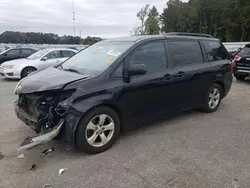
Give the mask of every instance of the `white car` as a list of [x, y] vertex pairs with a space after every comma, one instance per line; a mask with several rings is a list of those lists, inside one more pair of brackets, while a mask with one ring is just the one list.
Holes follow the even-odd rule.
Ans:
[[25, 77], [29, 75], [31, 72], [38, 71], [45, 69], [51, 66], [53, 66], [59, 64], [64, 61], [78, 52], [77, 50], [66, 48], [55, 48], [51, 49], [46, 49], [40, 50], [27, 58], [20, 59], [8, 61], [1, 64], [0, 67], [0, 75], [5, 77], [6, 78], [20, 79]]

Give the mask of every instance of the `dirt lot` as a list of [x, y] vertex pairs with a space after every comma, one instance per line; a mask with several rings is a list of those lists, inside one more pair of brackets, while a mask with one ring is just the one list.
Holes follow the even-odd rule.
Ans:
[[[195, 188], [199, 187], [218, 188], [237, 188], [250, 187], [250, 114], [250, 81], [240, 82], [234, 81], [231, 91], [217, 112], [212, 114], [204, 114], [196, 111], [186, 113], [174, 118], [152, 124], [122, 135], [120, 140], [109, 150], [99, 155], [88, 155], [69, 150], [56, 141], [24, 152], [26, 159], [19, 159], [17, 148], [23, 139], [35, 133], [15, 117], [13, 109], [13, 102], [15, 98], [13, 90], [17, 82], [0, 79], [0, 188], [41, 188], [46, 184], [50, 184], [55, 188], [76, 188], [80, 187], [87, 188], [117, 187], [136, 188], [167, 188], [171, 187], [180, 188]], [[45, 156], [41, 156], [42, 150], [55, 146], [55, 151]], [[57, 174], [60, 168], [68, 168], [68, 171], [60, 175]], [[29, 170], [33, 164], [37, 164], [37, 169], [33, 171]]]

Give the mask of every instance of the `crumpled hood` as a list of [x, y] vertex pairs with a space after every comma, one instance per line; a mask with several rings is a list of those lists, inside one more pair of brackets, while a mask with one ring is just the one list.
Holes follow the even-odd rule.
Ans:
[[2, 63], [1, 66], [5, 67], [3, 66], [18, 65], [33, 64], [33, 62], [38, 62], [35, 60], [29, 60], [25, 58], [20, 59], [12, 60]]
[[82, 75], [77, 73], [56, 69], [58, 68], [51, 67], [44, 70], [31, 75], [26, 77], [20, 81], [17, 85], [15, 89], [15, 93], [18, 94], [23, 93], [30, 93], [49, 90], [54, 90], [63, 88], [66, 84], [82, 79], [88, 79], [92, 77], [91, 75]]

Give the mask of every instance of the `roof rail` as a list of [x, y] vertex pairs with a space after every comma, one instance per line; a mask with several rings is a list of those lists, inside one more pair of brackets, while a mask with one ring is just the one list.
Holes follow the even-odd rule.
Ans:
[[194, 33], [179, 32], [171, 32], [164, 34], [167, 35], [176, 35], [187, 36], [191, 36], [202, 37], [213, 38], [213, 36], [208, 34]]

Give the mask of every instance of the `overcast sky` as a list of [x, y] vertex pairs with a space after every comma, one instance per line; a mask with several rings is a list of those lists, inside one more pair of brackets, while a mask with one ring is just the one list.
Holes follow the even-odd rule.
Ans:
[[[149, 4], [153, 2], [160, 13], [166, 5], [166, 0], [87, 0], [75, 0], [76, 33], [76, 35], [80, 35], [80, 29], [81, 31], [82, 37], [89, 36], [99, 36], [107, 38], [112, 37], [129, 35], [129, 32], [138, 24], [138, 20], [136, 14], [145, 4]], [[7, 30], [12, 31], [22, 31], [45, 32], [49, 32], [56, 33], [60, 35], [73, 35], [72, 6], [72, 0], [0, 0], [0, 33], [1, 33]]]

